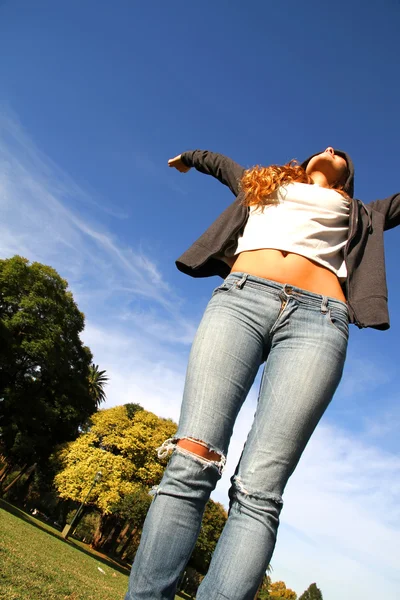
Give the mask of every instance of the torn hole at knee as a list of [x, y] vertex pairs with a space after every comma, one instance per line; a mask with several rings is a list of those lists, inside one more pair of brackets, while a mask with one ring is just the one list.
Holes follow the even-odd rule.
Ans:
[[221, 455], [213, 451], [208, 449], [207, 445], [203, 442], [199, 440], [195, 440], [188, 438], [183, 438], [177, 442], [177, 445], [189, 452], [207, 460], [214, 461], [221, 461]]
[[248, 489], [244, 484], [242, 480], [239, 476], [234, 476], [233, 481], [233, 495], [237, 495], [238, 493], [245, 497], [251, 498], [261, 503], [265, 503], [267, 501], [273, 501], [276, 505], [281, 506], [283, 505], [283, 501], [282, 496], [272, 491], [271, 492], [267, 490], [261, 491]]
[[175, 450], [179, 453], [189, 456], [201, 463], [204, 468], [211, 466], [215, 466], [221, 475], [226, 462], [226, 458], [218, 449], [214, 449], [204, 442], [200, 440], [188, 437], [189, 438], [168, 438], [157, 450], [158, 457], [161, 459], [166, 459], [168, 455]]

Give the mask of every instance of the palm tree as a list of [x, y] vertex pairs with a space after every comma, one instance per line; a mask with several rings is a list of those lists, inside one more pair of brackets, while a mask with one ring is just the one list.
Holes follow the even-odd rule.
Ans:
[[99, 371], [99, 366], [93, 363], [89, 369], [89, 375], [88, 379], [89, 387], [89, 392], [91, 396], [95, 401], [98, 406], [103, 400], [107, 397], [103, 388], [107, 383], [109, 378], [105, 375], [106, 371]]

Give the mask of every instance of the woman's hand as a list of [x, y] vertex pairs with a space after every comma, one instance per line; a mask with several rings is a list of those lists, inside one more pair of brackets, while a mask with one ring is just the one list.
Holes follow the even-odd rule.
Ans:
[[188, 172], [189, 171], [191, 167], [186, 166], [183, 162], [181, 158], [181, 155], [176, 156], [176, 157], [169, 159], [168, 163], [169, 167], [171, 167], [176, 168], [179, 172], [184, 173]]

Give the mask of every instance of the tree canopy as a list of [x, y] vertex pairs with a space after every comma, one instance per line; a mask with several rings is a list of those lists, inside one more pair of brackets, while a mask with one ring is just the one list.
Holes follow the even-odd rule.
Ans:
[[306, 591], [300, 596], [299, 600], [323, 600], [323, 598], [321, 590], [317, 587], [316, 583], [312, 583]]
[[75, 438], [86, 419], [96, 410], [101, 399], [90, 394], [88, 381], [92, 356], [89, 348], [84, 346], [79, 336], [84, 327], [84, 316], [79, 310], [67, 285], [54, 269], [36, 262], [30, 264], [27, 259], [16, 256], [10, 259], [0, 260], [0, 423], [1, 451], [8, 461], [15, 464], [42, 462], [47, 459], [55, 444]]
[[297, 600], [297, 594], [291, 589], [286, 587], [286, 584], [282, 581], [276, 581], [278, 582], [271, 583], [269, 588], [269, 592], [271, 600]]
[[96, 472], [101, 471], [102, 475], [101, 481], [95, 486], [87, 502], [97, 507], [104, 515], [119, 512], [130, 497], [140, 494], [142, 486], [149, 487], [159, 484], [166, 461], [158, 458], [156, 448], [176, 432], [177, 426], [172, 420], [161, 418], [145, 410], [132, 410], [132, 405], [103, 409], [94, 414], [86, 431], [74, 441], [69, 443], [57, 454], [61, 465], [61, 471], [56, 475], [55, 482], [59, 495], [63, 498], [81, 502], [89, 490]]

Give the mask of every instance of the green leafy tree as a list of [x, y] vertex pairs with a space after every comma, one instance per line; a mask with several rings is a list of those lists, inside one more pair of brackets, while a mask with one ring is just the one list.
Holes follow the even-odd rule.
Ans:
[[312, 583], [306, 591], [300, 596], [299, 600], [323, 600], [323, 596], [321, 590], [317, 587], [316, 583]]
[[0, 432], [3, 479], [7, 475], [7, 471], [19, 465], [22, 471], [35, 463], [43, 463], [47, 460], [55, 445], [75, 438], [80, 428], [97, 408], [101, 398], [91, 396], [89, 388], [89, 370], [92, 359], [91, 351], [83, 345], [79, 335], [84, 327], [84, 316], [78, 309], [64, 279], [53, 268], [35, 262], [31, 264], [24, 258], [16, 256], [10, 259], [0, 260]]

